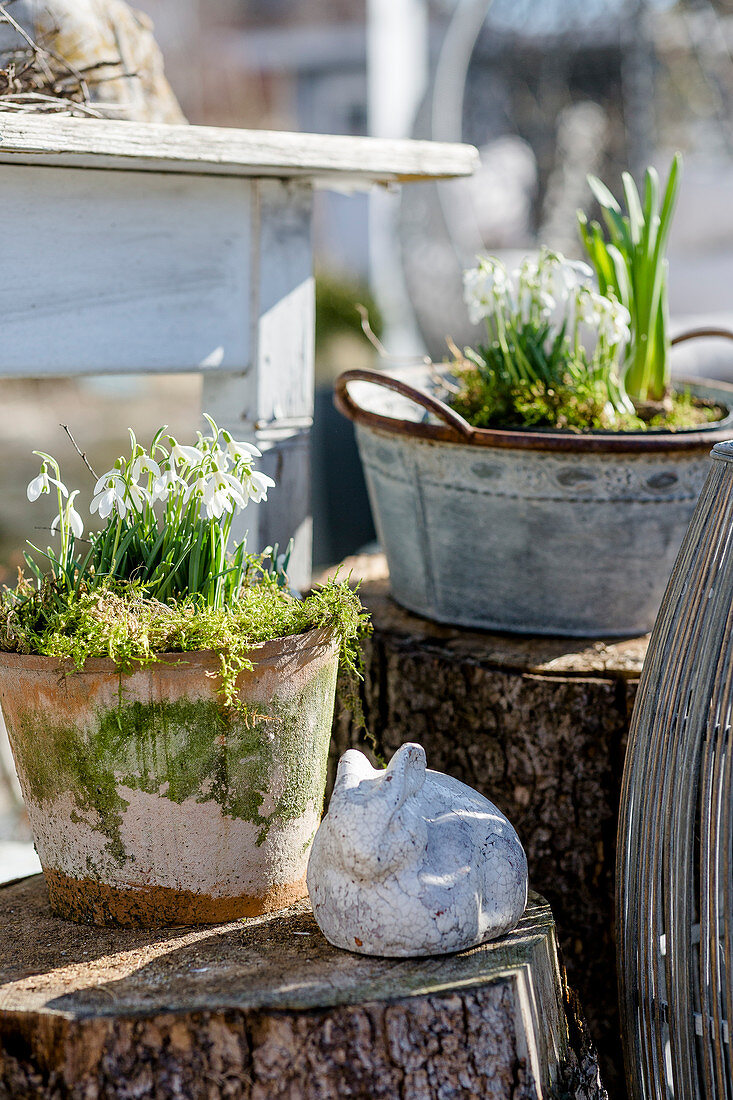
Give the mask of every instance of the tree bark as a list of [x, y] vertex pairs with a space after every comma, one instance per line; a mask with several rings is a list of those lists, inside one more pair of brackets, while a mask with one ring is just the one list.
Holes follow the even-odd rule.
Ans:
[[338, 757], [349, 747], [358, 747], [385, 763], [402, 743], [415, 740], [426, 748], [429, 767], [452, 774], [492, 799], [514, 824], [527, 851], [531, 885], [550, 900], [570, 983], [577, 989], [599, 1050], [603, 1078], [612, 1097], [624, 1095], [624, 1078], [618, 1013], [613, 925], [615, 857], [619, 796], [629, 719], [648, 638], [637, 638], [615, 644], [552, 638], [531, 638], [466, 631], [432, 623], [400, 609], [389, 597], [384, 558], [376, 557], [352, 561], [354, 576], [367, 576], [359, 592], [372, 617], [374, 632], [365, 649], [364, 682], [360, 693], [368, 736], [346, 711], [335, 722], [331, 761], [332, 777]]
[[51, 916], [41, 876], [0, 889], [0, 1099], [8, 1100], [194, 1100], [335, 1100], [339, 1097], [393, 1100], [534, 1100], [538, 1095], [603, 1100], [592, 1052], [567, 1043], [578, 1027], [575, 1010], [564, 1003], [551, 914], [543, 900], [534, 895], [518, 929], [500, 941], [457, 955], [429, 959], [391, 960], [366, 958], [332, 948], [319, 933], [306, 902], [266, 917], [214, 927], [143, 932], [69, 924]]

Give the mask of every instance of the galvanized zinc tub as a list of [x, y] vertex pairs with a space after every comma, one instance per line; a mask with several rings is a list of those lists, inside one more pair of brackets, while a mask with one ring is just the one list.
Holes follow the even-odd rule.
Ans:
[[[378, 536], [388, 561], [392, 595], [405, 608], [436, 621], [467, 627], [523, 633], [588, 637], [628, 636], [649, 632], [709, 467], [710, 446], [733, 435], [733, 415], [706, 428], [673, 432], [579, 433], [537, 430], [509, 431], [475, 429], [428, 391], [436, 387], [426, 366], [403, 370], [397, 378], [366, 370], [344, 372], [336, 382], [335, 403], [355, 424]], [[733, 407], [733, 386], [696, 381], [688, 387], [694, 395]]]
[[306, 895], [307, 856], [322, 813], [340, 640], [331, 631], [315, 630], [306, 634], [274, 640], [251, 652], [255, 670], [241, 673], [237, 686], [244, 713], [224, 711], [218, 693], [220, 661], [214, 653], [165, 653], [159, 663], [124, 676], [109, 659], [88, 660], [82, 672], [59, 667], [58, 659], [0, 652], [0, 699], [36, 845], [48, 884], [51, 907], [58, 916], [91, 923], [131, 926], [214, 923], [276, 910]]

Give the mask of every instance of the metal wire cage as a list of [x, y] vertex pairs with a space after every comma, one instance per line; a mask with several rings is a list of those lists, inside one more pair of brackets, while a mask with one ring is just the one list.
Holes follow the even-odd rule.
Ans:
[[733, 1076], [729, 1024], [733, 1019], [733, 490], [733, 442], [715, 446], [712, 466], [675, 565], [653, 633], [639, 689], [625, 766], [619, 834], [617, 913], [620, 991], [626, 1065], [632, 1098], [733, 1098]]

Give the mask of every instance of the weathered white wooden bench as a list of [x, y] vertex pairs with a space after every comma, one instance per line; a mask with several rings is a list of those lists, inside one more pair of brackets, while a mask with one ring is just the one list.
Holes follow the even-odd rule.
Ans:
[[117, 121], [0, 115], [0, 240], [12, 273], [3, 292], [0, 376], [68, 376], [109, 372], [201, 372], [204, 378], [203, 407], [237, 436], [255, 440], [266, 454], [264, 468], [276, 478], [279, 487], [265, 507], [245, 513], [252, 550], [296, 537], [291, 576], [300, 587], [310, 582], [311, 545], [309, 439], [313, 405], [314, 300], [311, 233], [313, 193], [316, 187], [347, 189], [471, 174], [479, 159], [475, 149], [463, 145], [131, 123]]

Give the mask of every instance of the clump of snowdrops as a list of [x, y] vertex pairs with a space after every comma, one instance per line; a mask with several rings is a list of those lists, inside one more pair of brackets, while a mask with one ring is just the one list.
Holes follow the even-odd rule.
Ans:
[[198, 434], [196, 445], [182, 445], [161, 427], [146, 450], [130, 430], [130, 453], [119, 457], [112, 468], [98, 477], [89, 466], [94, 481], [88, 511], [104, 523], [84, 540], [84, 521], [76, 503], [81, 490], [67, 490], [58, 461], [48, 453], [34, 451], [41, 461], [40, 473], [27, 485], [28, 500], [35, 501], [50, 493], [56, 496], [59, 509], [50, 529], [57, 543], [44, 549], [31, 546], [49, 564], [46, 570], [26, 552], [26, 563], [40, 585], [49, 574], [60, 590], [74, 592], [112, 582], [135, 583], [150, 597], [162, 602], [195, 596], [215, 610], [230, 602], [240, 591], [247, 561], [245, 540], [230, 548], [232, 523], [236, 514], [249, 505], [265, 500], [275, 481], [254, 468], [261, 453], [254, 445], [236, 440], [207, 416], [211, 434]]
[[80, 670], [89, 657], [111, 657], [122, 672], [158, 661], [162, 653], [214, 650], [220, 655], [223, 702], [236, 707], [236, 678], [241, 670], [252, 667], [252, 650], [266, 640], [321, 627], [333, 630], [340, 637], [342, 666], [352, 681], [358, 673], [360, 640], [368, 630], [368, 619], [356, 594], [345, 581], [331, 580], [302, 599], [291, 590], [286, 572], [289, 556], [270, 546], [259, 555], [247, 554], [246, 539], [233, 543], [232, 525], [237, 513], [266, 499], [275, 482], [254, 467], [261, 453], [254, 445], [236, 440], [207, 416], [210, 431], [193, 445], [181, 444], [162, 427], [145, 449], [130, 430], [130, 453], [119, 457], [112, 468], [98, 477], [77, 447], [90, 479], [88, 512], [102, 522], [100, 527], [87, 533], [79, 504], [80, 489], [68, 490], [55, 457], [36, 450], [41, 463], [39, 474], [26, 487], [31, 502], [53, 494], [59, 510], [51, 526], [54, 544], [25, 555], [29, 572], [12, 591], [5, 589], [0, 627], [0, 649], [65, 658]]
[[466, 348], [454, 371], [458, 384], [450, 404], [476, 427], [506, 427], [615, 428], [642, 427], [624, 387], [623, 368], [625, 350], [630, 337], [630, 313], [611, 291], [601, 295], [592, 284], [593, 271], [586, 263], [569, 261], [561, 254], [544, 248], [538, 255], [526, 256], [516, 268], [508, 269], [498, 257], [482, 257], [475, 268], [464, 272], [464, 294], [472, 324], [485, 323], [487, 340], [475, 348]]

